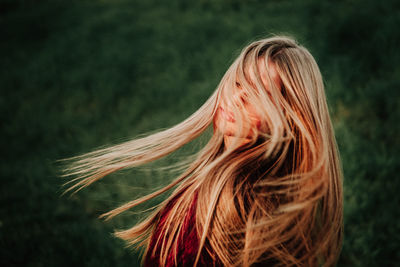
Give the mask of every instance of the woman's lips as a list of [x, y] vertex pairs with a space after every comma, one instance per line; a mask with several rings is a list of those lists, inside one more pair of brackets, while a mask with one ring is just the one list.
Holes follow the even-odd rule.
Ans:
[[232, 112], [228, 112], [226, 111], [221, 107], [219, 107], [219, 108], [221, 115], [226, 121], [234, 123], [235, 121], [234, 117]]
[[255, 114], [251, 113], [252, 114], [247, 114], [248, 118], [242, 118], [246, 120], [243, 121], [242, 130], [239, 129], [233, 112], [226, 110], [220, 106], [217, 114], [214, 121], [214, 127], [219, 129], [225, 136], [234, 136], [240, 138], [245, 138], [250, 139], [254, 134], [254, 132], [260, 130], [261, 126], [261, 122], [259, 118]]

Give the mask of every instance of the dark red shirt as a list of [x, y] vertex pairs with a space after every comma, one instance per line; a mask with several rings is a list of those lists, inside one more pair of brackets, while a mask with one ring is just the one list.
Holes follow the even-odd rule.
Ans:
[[[178, 248], [176, 253], [177, 265], [175, 263], [174, 254], [170, 253], [165, 264], [166, 267], [181, 266], [186, 267], [193, 266], [199, 247], [199, 238], [197, 233], [195, 224], [196, 216], [197, 192], [193, 199], [193, 201], [188, 213], [185, 217], [181, 233], [178, 237]], [[166, 208], [162, 211], [159, 223], [156, 228], [151, 238], [148, 252], [144, 262], [144, 266], [147, 267], [160, 266], [159, 261], [161, 249], [160, 244], [155, 248], [156, 243], [158, 238], [163, 234], [161, 230], [166, 220], [168, 214], [176, 201], [176, 198], [171, 200], [171, 202], [167, 204]], [[197, 266], [223, 266], [220, 262], [215, 262], [204, 247], [203, 249]], [[155, 249], [155, 254], [153, 255], [153, 249]]]

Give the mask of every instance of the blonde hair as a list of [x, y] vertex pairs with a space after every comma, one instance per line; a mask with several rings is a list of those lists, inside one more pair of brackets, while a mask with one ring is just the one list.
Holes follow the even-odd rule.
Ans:
[[[104, 214], [105, 218], [110, 218], [153, 198], [175, 187], [173, 193], [149, 216], [142, 222], [127, 230], [115, 234], [131, 244], [138, 244], [146, 247], [146, 253], [154, 253], [154, 248], [149, 248], [149, 242], [160, 219], [161, 212], [173, 200], [174, 204], [167, 216], [161, 232], [169, 234], [157, 239], [157, 244], [160, 248], [160, 265], [164, 264], [169, 254], [175, 251], [184, 219], [197, 193], [195, 218], [199, 244], [195, 266], [198, 262], [202, 250], [213, 251], [215, 256], [226, 266], [247, 266], [265, 260], [273, 260], [277, 266], [333, 266], [341, 250], [342, 234], [342, 175], [336, 142], [327, 106], [322, 78], [318, 66], [310, 53], [291, 38], [276, 36], [254, 42], [247, 46], [226, 72], [216, 90], [203, 106], [187, 119], [172, 128], [141, 138], [72, 158], [72, 163], [66, 170], [66, 176], [75, 176], [75, 184], [68, 189], [78, 190], [117, 170], [133, 167], [162, 158], [199, 136], [211, 125], [219, 107], [223, 101], [231, 103], [234, 89], [239, 84], [246, 95], [246, 99], [262, 118], [262, 125], [254, 131], [248, 143], [239, 146], [239, 140], [233, 145], [225, 146], [222, 133], [216, 130], [207, 144], [196, 156], [181, 175], [163, 188]], [[240, 104], [231, 105], [237, 125], [243, 125], [248, 119]], [[260, 59], [273, 63], [281, 82], [281, 87], [273, 81], [268, 64], [258, 65]]]

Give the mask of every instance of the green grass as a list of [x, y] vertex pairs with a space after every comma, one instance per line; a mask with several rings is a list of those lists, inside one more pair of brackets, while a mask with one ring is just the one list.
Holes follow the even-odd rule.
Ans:
[[[150, 166], [113, 175], [73, 196], [62, 195], [64, 181], [58, 177], [60, 167], [55, 160], [86, 152], [100, 146], [114, 143], [178, 123], [195, 111], [211, 94], [225, 71], [242, 47], [251, 41], [275, 33], [285, 33], [295, 37], [315, 55], [324, 76], [328, 98], [343, 162], [345, 177], [345, 242], [338, 266], [395, 266], [399, 260], [400, 236], [399, 188], [399, 132], [400, 34], [397, 28], [400, 22], [399, 6], [395, 0], [386, 2], [351, 0], [335, 2], [310, 0], [304, 1], [211, 0], [191, 1], [122, 1], [6, 1], [0, 2], [0, 91], [1, 156], [0, 217], [0, 266], [139, 266], [138, 253], [124, 247], [124, 243], [112, 236], [113, 228], [128, 228], [144, 215], [138, 209], [107, 223], [96, 218], [103, 212], [153, 190], [173, 178], [170, 174], [159, 172]], [[192, 144], [158, 164], [167, 164], [196, 149]]]

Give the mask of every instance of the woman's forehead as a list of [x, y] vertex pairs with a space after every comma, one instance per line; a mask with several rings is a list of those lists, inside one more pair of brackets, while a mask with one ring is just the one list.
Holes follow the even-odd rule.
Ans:
[[247, 66], [246, 69], [248, 73], [250, 80], [254, 82], [253, 83], [257, 80], [257, 76], [255, 72], [257, 70], [264, 86], [269, 91], [268, 74], [277, 87], [280, 88], [282, 83], [281, 79], [276, 69], [276, 65], [275, 64], [272, 60], [268, 60], [268, 64], [266, 64], [266, 61], [264, 57], [260, 57], [257, 61], [257, 67], [253, 66]]

